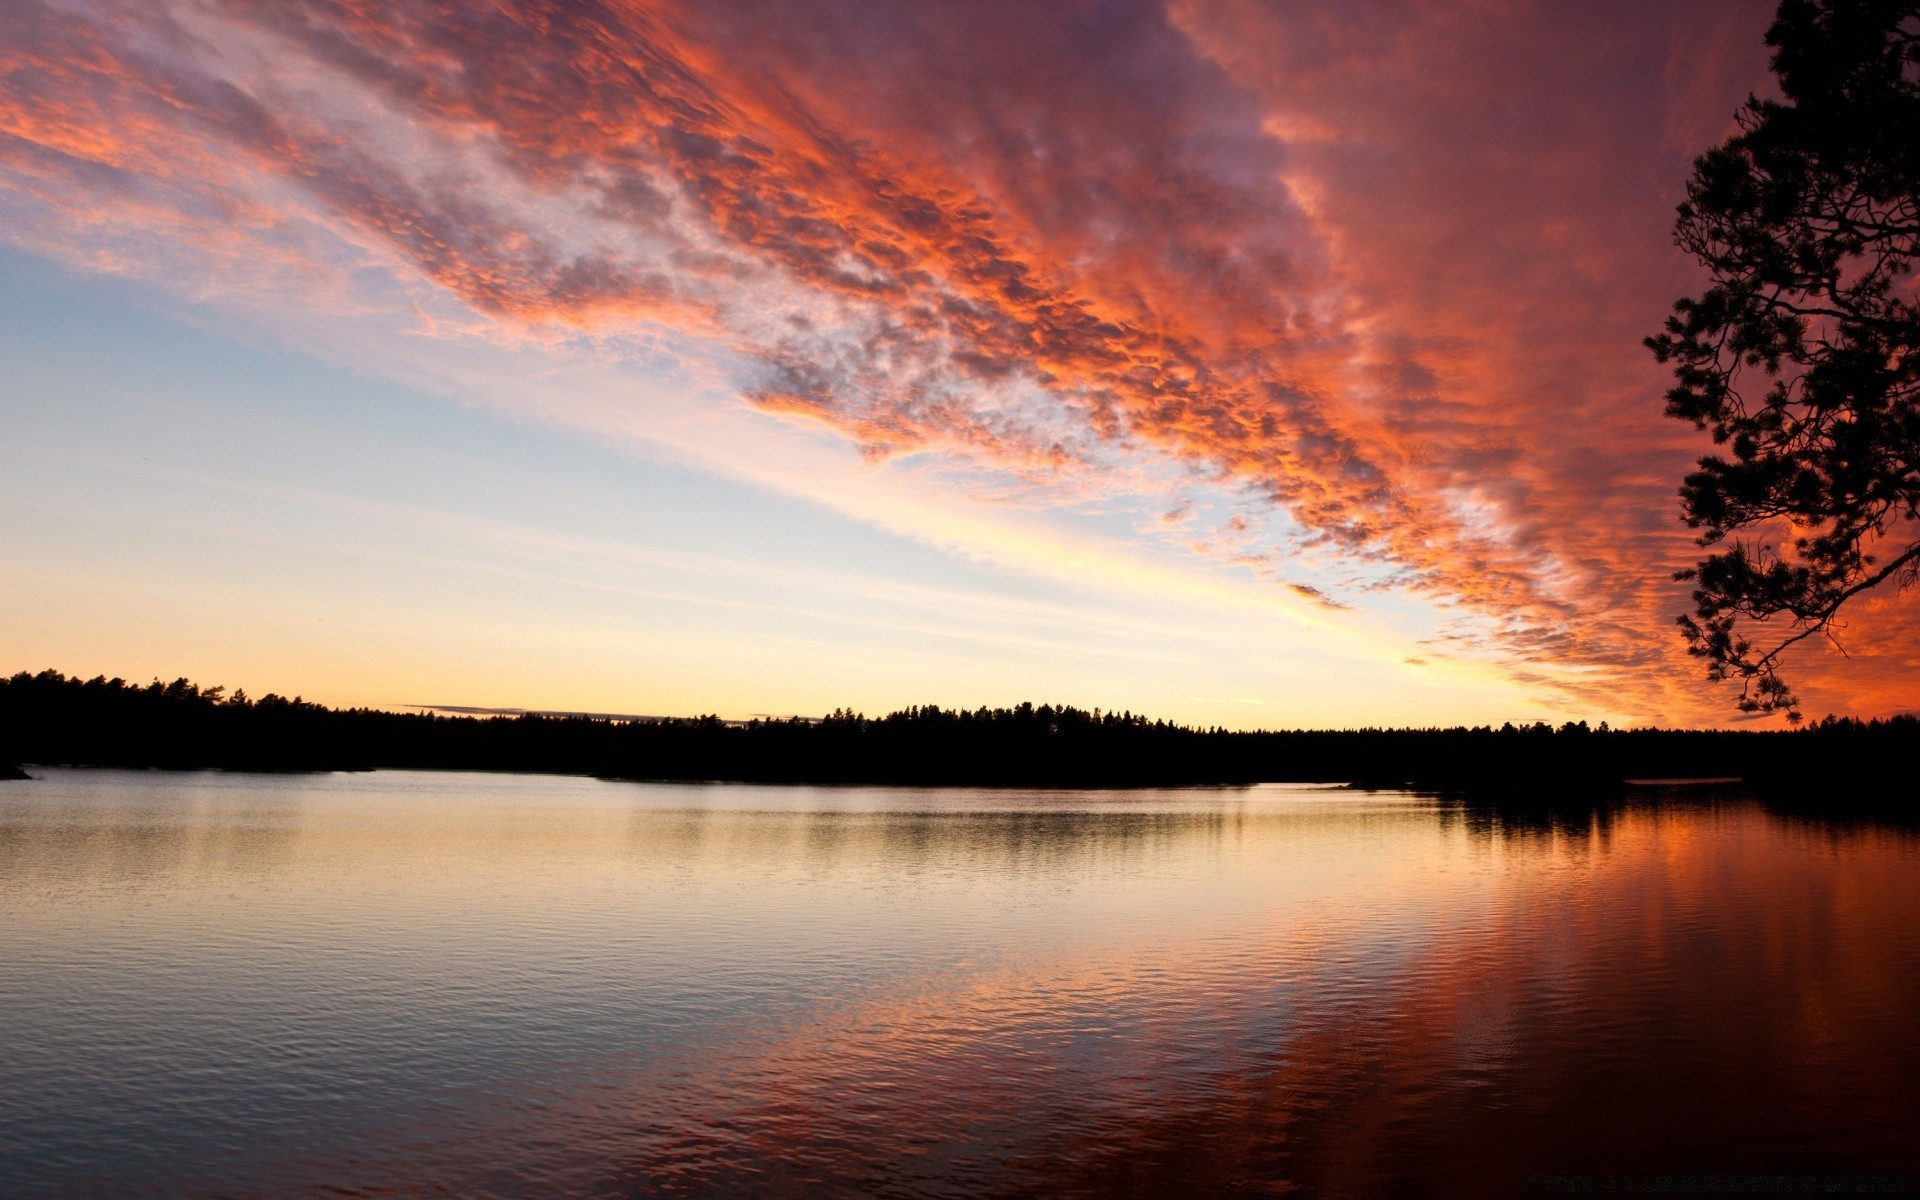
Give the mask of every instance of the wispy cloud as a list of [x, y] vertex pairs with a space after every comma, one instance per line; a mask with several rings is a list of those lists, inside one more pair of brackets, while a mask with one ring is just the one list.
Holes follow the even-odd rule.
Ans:
[[430, 336], [544, 341], [563, 359], [663, 353], [759, 411], [852, 441], [872, 463], [916, 464], [978, 493], [1075, 502], [1147, 496], [1139, 531], [1253, 570], [1298, 614], [1327, 613], [1362, 596], [1415, 596], [1445, 616], [1434, 651], [1500, 660], [1571, 699], [1671, 718], [1714, 712], [1667, 636], [1687, 540], [1671, 518], [1671, 491], [1695, 446], [1658, 414], [1659, 378], [1636, 344], [1688, 278], [1664, 231], [1686, 160], [1763, 77], [1762, 5], [1631, 13], [1563, 6], [1264, 5], [1241, 1], [1054, 5], [543, 3], [23, 3], [0, 38], [0, 192], [12, 239], [65, 260], [337, 313], [375, 313]]

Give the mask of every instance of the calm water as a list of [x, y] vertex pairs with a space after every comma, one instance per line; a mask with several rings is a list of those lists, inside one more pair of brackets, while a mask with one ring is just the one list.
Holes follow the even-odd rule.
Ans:
[[1134, 793], [1060, 793], [614, 784], [568, 778], [398, 773], [296, 777], [44, 770], [39, 781], [0, 784], [0, 1196], [222, 1196], [1511, 1194], [1528, 1186], [1647, 1186], [1647, 1176], [1717, 1177], [1820, 1173], [1822, 1187], [1920, 1187], [1920, 841], [1903, 829], [1794, 823], [1731, 791], [1666, 795], [1555, 820], [1516, 821], [1412, 796], [1291, 787]]

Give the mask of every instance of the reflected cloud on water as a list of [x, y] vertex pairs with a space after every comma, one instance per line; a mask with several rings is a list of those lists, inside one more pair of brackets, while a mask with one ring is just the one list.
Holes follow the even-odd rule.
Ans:
[[874, 1195], [1504, 1194], [1540, 1173], [1920, 1172], [1906, 1112], [1920, 1111], [1920, 917], [1913, 829], [1789, 818], [1731, 786], [1531, 802], [1277, 787], [1082, 794], [613, 784], [567, 778], [386, 774], [285, 779], [52, 772], [0, 795], [0, 940], [0, 1015], [16, 1036], [0, 1049], [0, 1134], [27, 1150], [0, 1167], [0, 1191], [33, 1196], [150, 1189], [189, 1196], [318, 1194], [325, 1188], [488, 1195]]

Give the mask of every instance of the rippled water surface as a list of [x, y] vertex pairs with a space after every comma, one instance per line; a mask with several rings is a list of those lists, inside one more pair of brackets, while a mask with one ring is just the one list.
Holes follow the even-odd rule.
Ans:
[[8, 1197], [1489, 1194], [1667, 1174], [1703, 1180], [1815, 1172], [1830, 1186], [1920, 1185], [1920, 844], [1907, 829], [1777, 816], [1735, 789], [1666, 790], [1604, 808], [1504, 813], [1412, 796], [1297, 787], [1074, 793], [648, 785], [547, 777], [396, 773], [284, 777], [45, 770], [36, 781], [0, 784], [0, 1194]]

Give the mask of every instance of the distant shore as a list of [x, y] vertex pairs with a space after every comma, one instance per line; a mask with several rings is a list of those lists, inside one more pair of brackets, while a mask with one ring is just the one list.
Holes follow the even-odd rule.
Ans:
[[1619, 791], [1632, 780], [1743, 779], [1760, 790], [1818, 796], [1835, 788], [1892, 787], [1903, 797], [1920, 739], [1920, 722], [1908, 716], [1883, 721], [1827, 720], [1797, 731], [1619, 730], [1576, 723], [1413, 729], [1238, 731], [1186, 727], [1133, 714], [1027, 704], [1001, 709], [956, 710], [927, 706], [871, 718], [842, 710], [819, 720], [722, 721], [714, 717], [633, 719], [525, 714], [492, 717], [332, 708], [273, 695], [256, 700], [183, 681], [145, 685], [48, 673], [0, 678], [0, 764], [290, 771], [394, 769], [456, 769], [573, 774], [636, 780], [701, 780], [776, 783], [1072, 788], [1311, 782], [1386, 788]]

